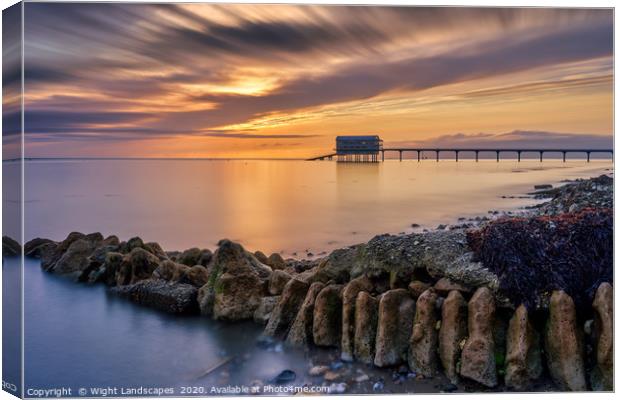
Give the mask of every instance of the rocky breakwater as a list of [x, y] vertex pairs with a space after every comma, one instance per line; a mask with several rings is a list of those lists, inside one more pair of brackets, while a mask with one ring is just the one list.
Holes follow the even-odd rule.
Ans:
[[[613, 290], [612, 286], [613, 222], [611, 209], [581, 204], [577, 210], [541, 206], [526, 216], [497, 218], [471, 230], [461, 228], [403, 235], [379, 235], [368, 242], [335, 251], [322, 259], [301, 261], [249, 252], [237, 243], [222, 239], [215, 251], [195, 248], [180, 252], [164, 252], [159, 245], [134, 238], [122, 243], [113, 235], [71, 233], [62, 243], [37, 238], [24, 246], [25, 253], [40, 258], [44, 270], [90, 284], [100, 282], [111, 287], [112, 291], [141, 304], [174, 313], [199, 313], [217, 320], [237, 321], [251, 319], [265, 325], [264, 336], [285, 341], [288, 345], [338, 348], [338, 355], [346, 362], [354, 361], [404, 372], [406, 378], [422, 379], [443, 374], [454, 384], [478, 389], [497, 388], [524, 390], [540, 388], [545, 382], [560, 390], [613, 390]], [[574, 188], [559, 189], [552, 201], [564, 205], [563, 192], [576, 196]], [[327, 380], [334, 380], [329, 368], [314, 368], [311, 375], [320, 374]], [[356, 380], [340, 376], [339, 391], [355, 384]], [[599, 188], [603, 183], [581, 185]]]

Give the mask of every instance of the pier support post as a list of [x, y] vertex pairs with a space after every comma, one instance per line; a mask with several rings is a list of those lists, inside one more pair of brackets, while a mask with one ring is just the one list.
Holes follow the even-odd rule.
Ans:
[[500, 151], [496, 151], [496, 161], [499, 162], [500, 158]]
[[518, 158], [518, 162], [522, 161], [521, 160], [521, 151], [517, 151]]
[[566, 162], [566, 153], [568, 152], [564, 151], [563, 154], [563, 162]]
[[460, 161], [459, 160], [459, 151], [457, 150], [456, 149], [455, 154], [456, 162]]
[[417, 152], [417, 161], [420, 162], [420, 153], [421, 153], [419, 149]]
[[587, 152], [587, 162], [590, 162], [590, 157], [591, 153], [589, 152]]
[[439, 162], [439, 150], [436, 150], [436, 161]]
[[540, 162], [544, 161], [543, 160], [543, 151], [541, 151], [539, 152], [540, 156]]
[[475, 151], [475, 161], [478, 162], [479, 160], [479, 151]]
[[402, 157], [403, 151], [401, 150], [399, 150], [399, 161], [402, 161]]

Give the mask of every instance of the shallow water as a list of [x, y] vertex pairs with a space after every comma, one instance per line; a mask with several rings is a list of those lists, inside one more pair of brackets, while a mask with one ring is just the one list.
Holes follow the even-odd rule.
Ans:
[[596, 175], [611, 166], [610, 162], [556, 161], [509, 161], [440, 161], [389, 161], [373, 164], [347, 164], [331, 162], [279, 161], [140, 160], [67, 160], [63, 161], [31, 161], [26, 163], [25, 212], [25, 240], [39, 236], [62, 240], [71, 231], [94, 232], [118, 235], [122, 240], [138, 235], [147, 241], [158, 241], [165, 250], [181, 250], [194, 246], [214, 249], [218, 240], [226, 238], [241, 242], [248, 249], [302, 256], [308, 252], [317, 253], [365, 241], [377, 234], [411, 231], [411, 223], [434, 228], [439, 224], [454, 222], [458, 217], [476, 215], [491, 210], [505, 210], [533, 203], [528, 199], [507, 199], [500, 196], [520, 195], [533, 190], [533, 185]]

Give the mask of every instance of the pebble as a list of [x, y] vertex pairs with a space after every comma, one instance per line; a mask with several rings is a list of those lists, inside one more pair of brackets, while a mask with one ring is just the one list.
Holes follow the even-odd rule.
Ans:
[[368, 375], [364, 374], [357, 376], [354, 380], [358, 383], [364, 382], [369, 380], [371, 378]]
[[283, 370], [281, 373], [276, 376], [273, 380], [274, 383], [279, 384], [290, 382], [295, 380], [296, 378], [296, 374], [294, 371], [290, 370]]
[[330, 368], [332, 370], [337, 370], [341, 369], [344, 365], [343, 362], [339, 361], [334, 361], [336, 362], [331, 363]]
[[334, 383], [329, 386], [329, 393], [341, 394], [346, 392], [347, 388], [347, 387], [346, 383], [342, 382], [340, 383]]
[[329, 371], [324, 374], [324, 379], [330, 381], [334, 381], [340, 378], [341, 376], [341, 374], [337, 372], [331, 371]]
[[329, 371], [329, 367], [324, 365], [317, 365], [319, 366], [314, 366], [309, 370], [308, 374], [311, 376], [320, 376], [324, 374]]
[[384, 385], [383, 381], [379, 381], [375, 383], [374, 383], [373, 387], [373, 391], [379, 391], [383, 390], [384, 386]]

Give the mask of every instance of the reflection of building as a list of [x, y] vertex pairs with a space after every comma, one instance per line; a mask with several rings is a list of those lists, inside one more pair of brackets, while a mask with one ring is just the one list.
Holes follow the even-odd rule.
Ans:
[[336, 137], [336, 154], [338, 157], [338, 161], [367, 162], [377, 162], [379, 153], [383, 148], [383, 142], [378, 135], [371, 135], [367, 136], [340, 136]]

